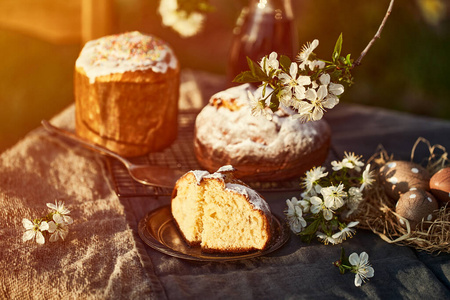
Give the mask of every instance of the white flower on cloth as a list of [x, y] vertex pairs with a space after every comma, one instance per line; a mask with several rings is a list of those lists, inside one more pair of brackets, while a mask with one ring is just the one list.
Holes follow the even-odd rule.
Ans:
[[22, 238], [23, 242], [30, 240], [34, 238], [35, 238], [37, 243], [39, 244], [43, 244], [45, 243], [45, 239], [42, 233], [44, 231], [48, 230], [49, 228], [49, 224], [45, 221], [39, 221], [33, 222], [28, 219], [24, 218], [22, 221], [23, 226], [26, 230]]
[[312, 191], [318, 180], [328, 175], [328, 172], [325, 172], [326, 168], [324, 167], [313, 167], [313, 168], [305, 173], [305, 177], [303, 183], [304, 188], [305, 186], [305, 192], [308, 193]]
[[273, 72], [274, 70], [277, 71], [279, 68], [279, 62], [277, 58], [278, 54], [276, 52], [272, 52], [269, 56], [268, 59], [265, 55], [261, 60], [260, 63], [259, 63], [263, 71], [269, 76], [272, 71], [273, 73], [274, 76], [276, 72]]
[[331, 236], [329, 236], [326, 234], [318, 231], [317, 233], [316, 231], [316, 235], [320, 241], [324, 243], [325, 245], [332, 244], [338, 244], [339, 242]]
[[360, 187], [360, 191], [362, 191], [367, 187], [371, 186], [375, 180], [374, 171], [372, 170], [371, 172], [370, 167], [372, 165], [368, 164], [362, 174], [362, 178], [361, 182], [362, 184]]
[[295, 233], [300, 233], [307, 224], [304, 218], [303, 217], [302, 209], [301, 208], [300, 203], [296, 197], [294, 197], [290, 200], [286, 200], [286, 203], [288, 207], [288, 211], [287, 209], [286, 214], [291, 230]]
[[321, 189], [321, 194], [322, 194], [324, 198], [325, 206], [333, 210], [339, 209], [341, 207], [345, 204], [344, 197], [348, 196], [347, 195], [347, 194], [344, 190], [344, 186], [342, 183], [337, 186], [332, 185], [328, 187], [324, 188]]
[[55, 201], [55, 204], [49, 203], [46, 204], [47, 206], [48, 207], [56, 211], [54, 212], [59, 215], [63, 218], [64, 222], [68, 224], [72, 224], [73, 223], [73, 219], [67, 214], [70, 214], [70, 210], [67, 209], [62, 201]]
[[352, 227], [354, 227], [360, 223], [356, 221], [355, 222], [351, 222], [348, 224], [340, 231], [332, 235], [332, 239], [333, 238], [336, 240], [341, 242], [347, 238], [351, 238], [354, 234], [356, 230]]
[[171, 27], [176, 31], [183, 37], [189, 37], [194, 35], [198, 33], [202, 27], [205, 19], [204, 15], [198, 12], [194, 12], [188, 13], [184, 11], [178, 9], [178, 0], [161, 0], [158, 9], [159, 14], [161, 15], [163, 24], [166, 26]]
[[353, 268], [352, 272], [356, 273], [354, 282], [356, 287], [358, 287], [369, 278], [373, 277], [374, 275], [374, 270], [369, 263], [368, 259], [369, 257], [367, 253], [366, 252], [362, 252], [358, 257], [358, 253], [352, 253], [349, 257], [349, 261]]
[[58, 214], [54, 214], [53, 217], [53, 221], [48, 222], [49, 226], [48, 232], [51, 233], [50, 239], [51, 243], [57, 241], [60, 237], [63, 241], [64, 240], [68, 234], [69, 230], [68, 229], [68, 223], [66, 223], [62, 215]]

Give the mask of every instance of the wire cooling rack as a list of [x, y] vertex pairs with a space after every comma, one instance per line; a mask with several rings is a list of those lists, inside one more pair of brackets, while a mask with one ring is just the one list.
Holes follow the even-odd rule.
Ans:
[[[138, 164], [148, 164], [164, 166], [176, 169], [187, 170], [199, 170], [203, 169], [199, 164], [195, 156], [193, 143], [194, 139], [194, 127], [195, 121], [198, 111], [184, 111], [179, 113], [179, 121], [178, 136], [175, 142], [171, 146], [160, 152], [151, 153], [147, 155], [128, 159], [132, 162]], [[109, 158], [107, 162], [108, 167], [112, 175], [116, 194], [120, 197], [133, 197], [164, 196], [171, 195], [172, 191], [171, 189], [150, 186], [141, 184], [133, 180], [125, 168], [119, 161]], [[290, 191], [299, 190], [300, 179], [296, 180], [279, 182], [245, 182], [253, 188], [261, 192], [270, 191]]]

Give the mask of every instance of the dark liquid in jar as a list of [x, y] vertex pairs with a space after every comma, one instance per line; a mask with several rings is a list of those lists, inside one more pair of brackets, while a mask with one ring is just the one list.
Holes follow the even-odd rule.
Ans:
[[294, 60], [298, 50], [296, 30], [294, 21], [285, 17], [277, 20], [277, 14], [271, 13], [257, 12], [251, 15], [247, 15], [245, 20], [241, 28], [237, 28], [238, 33], [234, 35], [231, 47], [227, 73], [228, 80], [230, 85], [237, 85], [231, 81], [240, 73], [249, 69], [246, 57], [250, 58], [258, 64], [264, 56], [269, 54], [273, 51], [278, 52], [278, 60], [281, 54], [289, 56], [293, 60]]

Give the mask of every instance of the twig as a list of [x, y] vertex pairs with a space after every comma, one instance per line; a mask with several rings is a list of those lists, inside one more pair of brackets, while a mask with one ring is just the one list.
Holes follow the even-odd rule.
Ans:
[[375, 35], [366, 47], [361, 53], [357, 60], [354, 62], [353, 67], [361, 65], [361, 61], [367, 53], [377, 39], [379, 39], [381, 35], [381, 33], [390, 14], [391, 14], [394, 2], [394, 0], [391, 0], [391, 1], [388, 8], [386, 13]]

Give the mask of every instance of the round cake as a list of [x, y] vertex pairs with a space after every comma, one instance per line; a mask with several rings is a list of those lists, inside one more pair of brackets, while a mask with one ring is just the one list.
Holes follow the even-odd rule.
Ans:
[[138, 32], [129, 32], [121, 34], [108, 36], [87, 42], [83, 48], [76, 62], [74, 80], [74, 88], [76, 107], [76, 131], [78, 135], [124, 156], [137, 156], [164, 149], [174, 141], [177, 135], [178, 100], [179, 90], [179, 63], [172, 49], [162, 40], [156, 37]]
[[197, 116], [195, 124], [195, 131], [194, 148], [196, 157], [201, 166], [211, 172], [217, 170], [220, 166], [230, 164], [236, 168], [235, 176], [246, 181], [279, 181], [295, 177], [302, 177], [307, 170], [320, 165], [327, 159], [331, 138], [331, 130], [326, 120], [304, 123], [291, 117], [295, 112], [288, 108], [282, 108], [273, 114], [271, 121], [264, 117], [258, 117], [252, 116], [248, 92], [255, 92], [251, 85], [245, 84], [225, 90], [213, 95], [208, 103]]

